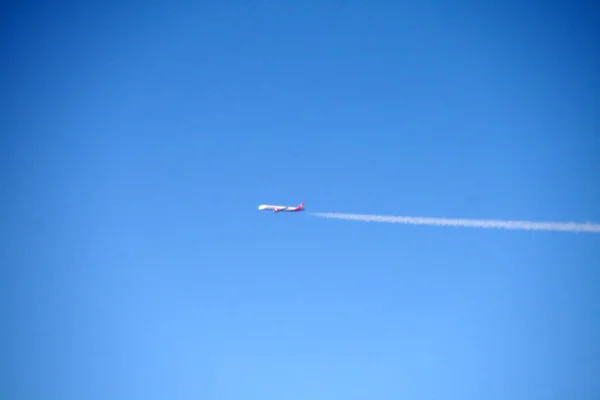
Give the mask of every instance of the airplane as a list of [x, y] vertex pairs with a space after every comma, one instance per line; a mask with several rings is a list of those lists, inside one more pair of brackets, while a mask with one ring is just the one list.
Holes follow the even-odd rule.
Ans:
[[296, 207], [290, 206], [268, 205], [261, 205], [257, 208], [260, 210], [271, 210], [275, 213], [282, 212], [293, 212], [304, 211], [304, 202], [302, 202], [297, 206]]

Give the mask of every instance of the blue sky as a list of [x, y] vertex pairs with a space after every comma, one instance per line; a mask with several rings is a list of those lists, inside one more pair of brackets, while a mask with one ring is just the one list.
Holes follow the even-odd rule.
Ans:
[[4, 6], [0, 23], [3, 85], [0, 146], [1, 292], [3, 365], [0, 396], [9, 399], [354, 399], [375, 398], [446, 399], [596, 399], [600, 396], [599, 237], [595, 234], [505, 231], [394, 225], [318, 219], [308, 214], [273, 214], [256, 210], [259, 203], [293, 204], [305, 201], [308, 210], [441, 217], [600, 222], [599, 94], [598, 7], [581, 2], [441, 1], [345, 1], [235, 1], [121, 3], [105, 6], [33, 4]]

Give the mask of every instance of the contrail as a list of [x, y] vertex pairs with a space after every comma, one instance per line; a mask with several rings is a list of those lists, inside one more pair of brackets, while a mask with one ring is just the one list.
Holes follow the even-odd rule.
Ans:
[[590, 223], [558, 222], [511, 221], [505, 220], [488, 220], [466, 219], [437, 218], [425, 217], [391, 216], [325, 212], [316, 212], [311, 214], [319, 217], [326, 218], [349, 220], [354, 220], [366, 222], [398, 223], [402, 224], [427, 225], [453, 227], [460, 227], [498, 229], [527, 230], [550, 231], [579, 232], [591, 232], [600, 233], [600, 224]]

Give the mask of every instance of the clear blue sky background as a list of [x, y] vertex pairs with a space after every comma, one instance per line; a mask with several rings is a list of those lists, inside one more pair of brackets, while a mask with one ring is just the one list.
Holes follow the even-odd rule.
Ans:
[[600, 399], [600, 235], [445, 228], [324, 220], [308, 214], [273, 214], [256, 210], [259, 203], [293, 204], [306, 201], [307, 210], [443, 217], [578, 221], [600, 221], [600, 180], [598, 6], [578, 2], [474, 1], [248, 1], [163, 2], [113, 2], [111, 6], [56, 5], [49, 2], [2, 6], [2, 74], [0, 164], [2, 363], [0, 394], [3, 399], [314, 399]]

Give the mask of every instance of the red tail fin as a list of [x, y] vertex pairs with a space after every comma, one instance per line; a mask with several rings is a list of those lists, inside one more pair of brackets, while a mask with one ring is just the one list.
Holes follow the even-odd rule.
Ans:
[[298, 205], [299, 209], [304, 209], [304, 206], [305, 202], [301, 202], [299, 206]]

